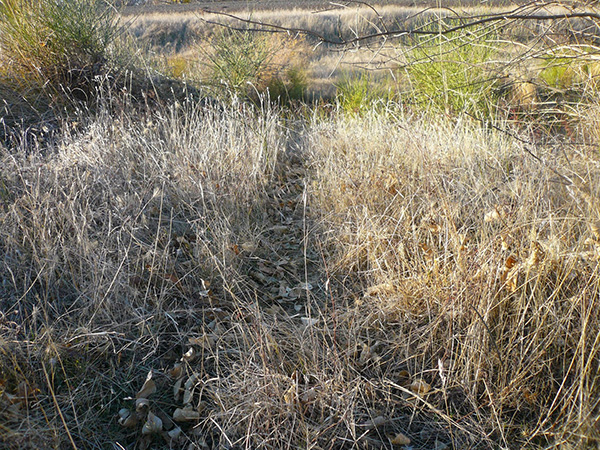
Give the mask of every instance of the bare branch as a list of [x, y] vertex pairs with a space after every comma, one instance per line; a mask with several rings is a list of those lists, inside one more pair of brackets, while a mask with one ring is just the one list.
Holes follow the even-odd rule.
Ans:
[[[341, 36], [336, 40], [328, 38], [322, 34], [307, 29], [283, 26], [242, 17], [226, 12], [203, 9], [205, 13], [229, 18], [244, 24], [258, 27], [256, 28], [244, 28], [245, 31], [297, 34], [309, 36], [329, 45], [340, 46], [356, 45], [362, 42], [380, 38], [396, 38], [410, 36], [424, 36], [447, 35], [478, 26], [503, 22], [528, 21], [536, 21], [540, 22], [549, 21], [581, 19], [600, 21], [600, 14], [594, 11], [578, 11], [571, 7], [559, 2], [540, 3], [533, 2], [526, 5], [520, 6], [510, 11], [478, 16], [465, 16], [450, 8], [441, 8], [451, 12], [454, 17], [462, 21], [462, 23], [448, 28], [435, 30], [424, 27], [413, 29], [408, 28], [392, 30], [382, 27], [383, 31], [359, 36], [349, 39], [345, 39]], [[565, 12], [551, 14], [547, 13], [539, 13], [539, 11], [553, 6], [566, 8]], [[202, 19], [204, 22], [233, 29], [241, 29], [217, 21]], [[382, 17], [373, 6], [361, 1], [347, 2], [365, 5], [374, 12], [381, 21]], [[423, 14], [433, 8], [422, 9], [419, 14]], [[439, 23], [438, 20], [430, 23]]]

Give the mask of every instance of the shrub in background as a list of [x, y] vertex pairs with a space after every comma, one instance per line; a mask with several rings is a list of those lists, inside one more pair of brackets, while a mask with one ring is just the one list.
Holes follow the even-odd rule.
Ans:
[[217, 96], [224, 93], [254, 99], [268, 92], [270, 99], [280, 102], [288, 102], [303, 99], [308, 83], [306, 71], [302, 68], [307, 64], [302, 55], [306, 53], [304, 40], [297, 36], [274, 34], [266, 34], [254, 31], [225, 29], [216, 33], [207, 50], [202, 50], [208, 59], [209, 74], [208, 81], [217, 88]]
[[210, 81], [217, 86], [225, 85], [229, 93], [245, 96], [250, 92], [251, 86], [257, 84], [261, 81], [273, 55], [273, 49], [268, 45], [265, 35], [249, 31], [242, 31], [226, 29], [216, 34], [211, 43], [212, 47], [207, 55], [211, 72]]
[[405, 68], [412, 97], [417, 105], [436, 112], [455, 113], [466, 111], [472, 114], [489, 116], [494, 110], [490, 95], [493, 91], [493, 83], [490, 76], [490, 63], [497, 51], [493, 42], [494, 33], [485, 29], [471, 30], [446, 35], [441, 33], [433, 37], [421, 38], [407, 54], [408, 62]]
[[351, 114], [359, 114], [367, 112], [371, 110], [378, 105], [386, 104], [394, 95], [392, 89], [388, 86], [386, 80], [377, 79], [368, 72], [347, 72], [341, 75], [339, 83], [336, 86], [336, 97], [339, 107], [344, 111]]
[[87, 100], [93, 91], [98, 76], [108, 73], [110, 45], [119, 32], [120, 26], [116, 20], [116, 10], [109, 4], [100, 0], [71, 0], [67, 1], [55, 0], [0, 0], [0, 76], [3, 84], [37, 102], [41, 100], [40, 95], [51, 104], [58, 102], [63, 103], [67, 100]]

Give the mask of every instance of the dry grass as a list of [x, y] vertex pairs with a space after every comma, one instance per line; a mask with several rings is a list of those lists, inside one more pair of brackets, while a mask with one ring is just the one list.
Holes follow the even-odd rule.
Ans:
[[[403, 355], [410, 372], [423, 376], [440, 391], [433, 404], [451, 416], [471, 417], [506, 446], [514, 445], [516, 429], [529, 444], [544, 436], [570, 441], [596, 419], [599, 389], [596, 373], [598, 357], [597, 286], [597, 155], [569, 151], [569, 162], [552, 149], [538, 149], [543, 164], [528, 154], [522, 145], [493, 132], [466, 124], [399, 122], [372, 117], [325, 124], [317, 137], [315, 194], [329, 224], [334, 258], [328, 258], [331, 271], [363, 286], [364, 297], [358, 303], [366, 323], [373, 322], [372, 341], [386, 342], [386, 353]], [[459, 405], [452, 398], [458, 390], [464, 396]], [[564, 430], [560, 423], [572, 423]]]
[[[117, 118], [105, 108], [94, 118], [81, 117], [75, 132], [68, 122], [55, 143], [2, 148], [2, 330], [2, 384], [4, 393], [18, 395], [25, 385], [34, 396], [15, 401], [16, 407], [3, 401], [4, 446], [41, 448], [35, 442], [51, 439], [59, 446], [65, 437], [63, 419], [83, 449], [103, 445], [119, 436], [101, 433], [99, 428], [107, 425], [141, 369], [178, 350], [185, 337], [176, 331], [201, 326], [194, 318], [210, 303], [205, 285], [218, 278], [234, 287], [239, 261], [231, 248], [237, 239], [251, 240], [261, 216], [265, 185], [269, 181], [283, 144], [282, 134], [272, 114], [256, 115], [242, 105], [223, 111], [216, 108], [205, 110], [194, 104], [175, 105], [152, 114], [132, 114], [128, 104]], [[48, 371], [57, 380], [45, 378]], [[225, 295], [222, 286], [214, 290]]]
[[[200, 100], [202, 92], [150, 76], [148, 89], [98, 89], [93, 110], [82, 107], [56, 117], [49, 132], [4, 126], [6, 138], [0, 149], [0, 448], [227, 449], [579, 449], [600, 447], [600, 318], [600, 207], [599, 108], [594, 66], [552, 72], [585, 91], [553, 118], [567, 122], [561, 135], [542, 134], [554, 126], [538, 108], [543, 92], [529, 79], [520, 80], [506, 95], [506, 107], [520, 122], [515, 126], [500, 114], [478, 121], [466, 115], [426, 111], [390, 100], [369, 84], [346, 86], [358, 95], [354, 109], [343, 103], [275, 106], [258, 94], [249, 105], [232, 93], [218, 100]], [[308, 69], [313, 83], [349, 73], [336, 56], [352, 60], [351, 68], [406, 63], [406, 47], [368, 47], [334, 56], [320, 48], [310, 59], [328, 67]], [[307, 42], [271, 35], [256, 42], [275, 51], [254, 81], [257, 91], [294, 61], [305, 70]], [[187, 36], [180, 47], [162, 55], [164, 68], [174, 77], [203, 79], [197, 69], [202, 51], [209, 60], [210, 49], [187, 48]], [[318, 25], [333, 26], [342, 14], [348, 31], [367, 32], [372, 26], [362, 9], [334, 13]], [[304, 12], [259, 12], [261, 19], [308, 28], [318, 23]], [[3, 83], [7, 110], [17, 117], [21, 93]], [[513, 55], [513, 64], [525, 73], [532, 64]], [[208, 27], [202, 36], [217, 36]]]
[[[469, 121], [421, 121], [394, 106], [356, 118], [335, 114], [289, 125], [272, 109], [255, 110], [238, 103], [228, 107], [177, 104], [151, 113], [103, 110], [74, 129], [67, 123], [55, 143], [2, 149], [2, 355], [1, 361], [3, 445], [8, 448], [101, 448], [118, 445], [128, 448], [186, 448], [191, 442], [211, 448], [387, 448], [399, 432], [409, 437], [416, 448], [524, 448], [595, 446], [598, 438], [598, 274], [598, 158], [593, 151], [536, 147], [538, 162], [518, 141]], [[133, 398], [150, 370], [157, 385], [148, 407], [172, 432], [174, 411], [185, 406], [199, 417], [179, 424], [181, 435], [142, 434], [143, 407], [137, 424], [125, 429], [117, 423], [119, 409], [135, 407]], [[178, 379], [183, 392], [171, 393]]]

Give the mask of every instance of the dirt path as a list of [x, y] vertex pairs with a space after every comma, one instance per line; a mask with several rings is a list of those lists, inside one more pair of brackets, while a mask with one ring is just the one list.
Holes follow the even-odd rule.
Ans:
[[307, 200], [306, 183], [307, 177], [304, 159], [301, 154], [301, 144], [292, 138], [285, 155], [279, 163], [271, 192], [268, 209], [264, 220], [268, 225], [260, 237], [260, 250], [248, 260], [248, 269], [255, 291], [260, 293], [261, 301], [277, 304], [293, 316], [305, 314], [309, 298], [323, 296], [324, 292], [320, 258], [311, 238], [312, 224]]

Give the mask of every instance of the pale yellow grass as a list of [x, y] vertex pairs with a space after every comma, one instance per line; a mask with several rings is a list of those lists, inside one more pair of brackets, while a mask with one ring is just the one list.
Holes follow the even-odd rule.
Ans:
[[[559, 153], [550, 148], [534, 147], [537, 158], [528, 153], [533, 149], [497, 132], [464, 122], [427, 121], [370, 115], [322, 122], [312, 134], [311, 160], [315, 173], [312, 192], [328, 233], [326, 259], [330, 275], [342, 281], [357, 298], [355, 305], [365, 328], [361, 334], [384, 348], [379, 353], [394, 355], [395, 370], [386, 365], [385, 374], [393, 379], [404, 366], [441, 390], [433, 404], [453, 418], [470, 409], [480, 426], [494, 431], [495, 438], [511, 447], [518, 435], [522, 445], [570, 443], [582, 447], [596, 443], [600, 389], [597, 376], [600, 325], [595, 312], [598, 307], [598, 184], [600, 176], [597, 153], [568, 148]], [[457, 390], [463, 392], [470, 406], [454, 404]]]
[[[185, 448], [192, 444], [211, 447], [344, 449], [386, 446], [402, 432], [416, 446], [539, 448], [592, 445], [598, 437], [596, 411], [600, 400], [597, 374], [600, 322], [597, 317], [599, 248], [597, 199], [600, 174], [597, 154], [584, 149], [533, 147], [539, 162], [517, 140], [468, 120], [433, 120], [406, 114], [396, 105], [360, 117], [322, 111], [294, 124], [269, 107], [254, 109], [241, 104], [206, 106], [191, 102], [136, 113], [128, 107], [104, 110], [78, 124], [66, 123], [55, 143], [2, 147], [0, 240], [2, 244], [1, 389], [2, 444], [6, 448], [96, 448], [158, 445]], [[131, 429], [119, 426], [117, 412], [131, 407], [149, 371], [153, 371], [158, 391], [149, 396], [149, 409], [173, 432], [172, 415], [186, 404], [195, 418], [182, 424], [180, 438], [141, 433], [146, 411]], [[314, 284], [295, 300], [272, 294], [266, 283], [269, 266], [290, 264], [277, 261], [281, 237], [295, 216], [302, 235], [287, 248], [296, 249], [300, 279]], [[172, 388], [179, 376], [189, 392], [183, 396]], [[285, 195], [292, 182], [301, 189], [298, 195]], [[256, 279], [256, 266], [267, 271]], [[179, 360], [182, 368], [169, 372]]]

